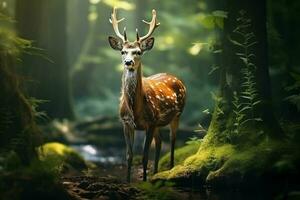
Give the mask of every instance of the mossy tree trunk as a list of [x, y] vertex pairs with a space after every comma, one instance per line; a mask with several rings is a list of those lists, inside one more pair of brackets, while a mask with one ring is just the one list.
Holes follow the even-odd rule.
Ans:
[[239, 1], [227, 0], [227, 4], [228, 17], [225, 21], [223, 39], [223, 50], [220, 86], [221, 93], [216, 99], [216, 107], [214, 112], [209, 130], [210, 138], [218, 143], [230, 142], [235, 144], [247, 142], [259, 143], [262, 138], [278, 138], [283, 137], [282, 131], [277, 121], [274, 116], [272, 108], [270, 80], [268, 69], [267, 34], [266, 29], [266, 2], [261, 0], [249, 1]]
[[220, 94], [214, 96], [216, 103], [212, 118], [207, 134], [200, 142], [198, 151], [193, 155], [189, 156], [170, 170], [156, 174], [153, 178], [155, 180], [172, 180], [179, 184], [187, 183], [198, 184], [208, 184], [214, 187], [244, 187], [257, 186], [265, 181], [268, 181], [276, 171], [276, 165], [282, 158], [283, 152], [289, 152], [286, 148], [288, 145], [282, 140], [285, 136], [273, 114], [271, 98], [271, 92], [268, 68], [266, 22], [266, 14], [265, 1], [257, 0], [249, 0], [239, 1], [227, 0], [227, 6], [228, 16], [225, 20], [224, 26], [224, 30], [222, 38], [223, 50], [221, 65]]
[[0, 38], [2, 42], [0, 46], [0, 112], [0, 156], [2, 159], [9, 155], [12, 150], [17, 153], [23, 164], [27, 164], [34, 158], [36, 158], [35, 148], [38, 144], [38, 129], [35, 123], [32, 105], [28, 99], [23, 93], [21, 89], [21, 80], [15, 71], [15, 66], [17, 59], [17, 57], [22, 50], [20, 43], [21, 39], [13, 35], [13, 33], [3, 28], [0, 32]]
[[34, 0], [25, 1], [21, 0], [16, 0], [16, 18], [17, 22], [16, 26], [20, 36], [34, 41], [34, 46], [44, 49], [46, 57], [47, 57], [54, 62], [50, 62], [42, 57], [34, 56], [26, 56], [22, 58], [24, 67], [25, 74], [34, 81], [28, 87], [30, 95], [38, 99], [47, 100], [49, 101], [40, 105], [40, 110], [44, 111], [52, 118], [72, 118], [73, 114], [70, 91], [69, 84], [69, 69], [66, 50], [67, 46], [66, 7], [67, 1], [57, 0], [46, 1]]

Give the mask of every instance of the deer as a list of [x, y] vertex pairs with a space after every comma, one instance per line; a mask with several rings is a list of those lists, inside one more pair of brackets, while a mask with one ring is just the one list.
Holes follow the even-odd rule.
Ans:
[[133, 146], [135, 130], [144, 130], [146, 134], [144, 144], [142, 163], [143, 167], [143, 181], [147, 181], [147, 170], [149, 151], [153, 138], [155, 142], [155, 151], [154, 174], [158, 172], [158, 164], [161, 148], [161, 137], [159, 132], [159, 128], [169, 125], [170, 129], [170, 170], [174, 165], [174, 151], [176, 138], [176, 134], [179, 124], [179, 119], [184, 108], [186, 96], [186, 88], [182, 81], [175, 76], [165, 73], [160, 73], [147, 77], [143, 77], [142, 70], [141, 58], [144, 53], [151, 50], [154, 44], [154, 38], [152, 35], [155, 29], [161, 24], [157, 22], [156, 11], [152, 9], [152, 20], [149, 22], [141, 20], [149, 26], [148, 34], [140, 37], [136, 28], [136, 39], [133, 43], [127, 39], [126, 26], [122, 35], [119, 31], [119, 23], [126, 18], [117, 19], [116, 7], [114, 9], [109, 20], [117, 37], [111, 36], [108, 37], [109, 44], [113, 49], [121, 52], [122, 63], [124, 67], [123, 70], [119, 114], [123, 127], [123, 133], [125, 138], [126, 148], [127, 172], [127, 181], [131, 182], [131, 171], [133, 156]]

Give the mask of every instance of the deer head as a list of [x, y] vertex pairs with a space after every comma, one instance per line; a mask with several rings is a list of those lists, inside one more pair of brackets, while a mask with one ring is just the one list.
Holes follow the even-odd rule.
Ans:
[[126, 35], [126, 26], [124, 29], [123, 36], [119, 31], [118, 25], [122, 20], [123, 22], [124, 18], [118, 20], [116, 14], [116, 8], [114, 8], [112, 13], [111, 15], [110, 22], [112, 25], [115, 32], [118, 37], [109, 36], [108, 39], [111, 47], [116, 50], [120, 51], [122, 56], [122, 64], [124, 65], [124, 69], [128, 71], [129, 72], [134, 72], [137, 70], [141, 63], [141, 57], [145, 51], [151, 50], [154, 44], [154, 38], [152, 37], [151, 36], [154, 31], [159, 25], [156, 18], [156, 11], [152, 9], [152, 20], [149, 22], [143, 20], [143, 22], [149, 25], [149, 30], [147, 34], [145, 36], [139, 37], [138, 31], [136, 28], [136, 40], [133, 42], [129, 42]]

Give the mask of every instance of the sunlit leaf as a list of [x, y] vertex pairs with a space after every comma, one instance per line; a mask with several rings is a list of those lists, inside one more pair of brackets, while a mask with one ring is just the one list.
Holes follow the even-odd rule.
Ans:
[[212, 12], [213, 16], [214, 16], [222, 18], [227, 18], [228, 14], [229, 13], [221, 10], [216, 10]]
[[204, 45], [208, 43], [194, 43], [192, 47], [190, 47], [188, 51], [190, 54], [196, 56], [194, 55], [198, 55], [203, 48]]
[[205, 114], [210, 114], [210, 113], [209, 109], [206, 109], [201, 112]]
[[157, 45], [156, 47], [160, 50], [165, 50], [169, 49], [173, 47], [175, 43], [175, 39], [174, 36], [170, 35], [165, 35], [157, 37], [157, 41], [156, 45]]
[[211, 15], [208, 15], [204, 17], [201, 21], [202, 25], [206, 28], [208, 29], [212, 29], [215, 28], [215, 17]]
[[115, 7], [120, 8], [126, 10], [132, 10], [136, 8], [134, 7], [136, 7], [134, 3], [129, 3], [128, 1], [118, 0], [102, 0], [103, 3], [111, 7]]
[[90, 0], [88, 1], [92, 4], [97, 4], [102, 0]]
[[98, 16], [97, 12], [91, 12], [88, 16], [88, 20], [91, 21], [97, 21], [95, 20], [99, 17]]

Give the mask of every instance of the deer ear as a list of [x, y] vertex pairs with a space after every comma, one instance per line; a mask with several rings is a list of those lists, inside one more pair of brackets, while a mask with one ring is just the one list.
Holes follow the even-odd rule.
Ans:
[[141, 50], [144, 51], [151, 50], [154, 44], [154, 37], [150, 37], [150, 38], [145, 39], [147, 40], [142, 41], [140, 45], [141, 45]]
[[113, 49], [118, 50], [122, 50], [123, 46], [122, 42], [123, 43], [120, 39], [119, 39], [112, 36], [109, 36], [108, 39], [110, 45]]

